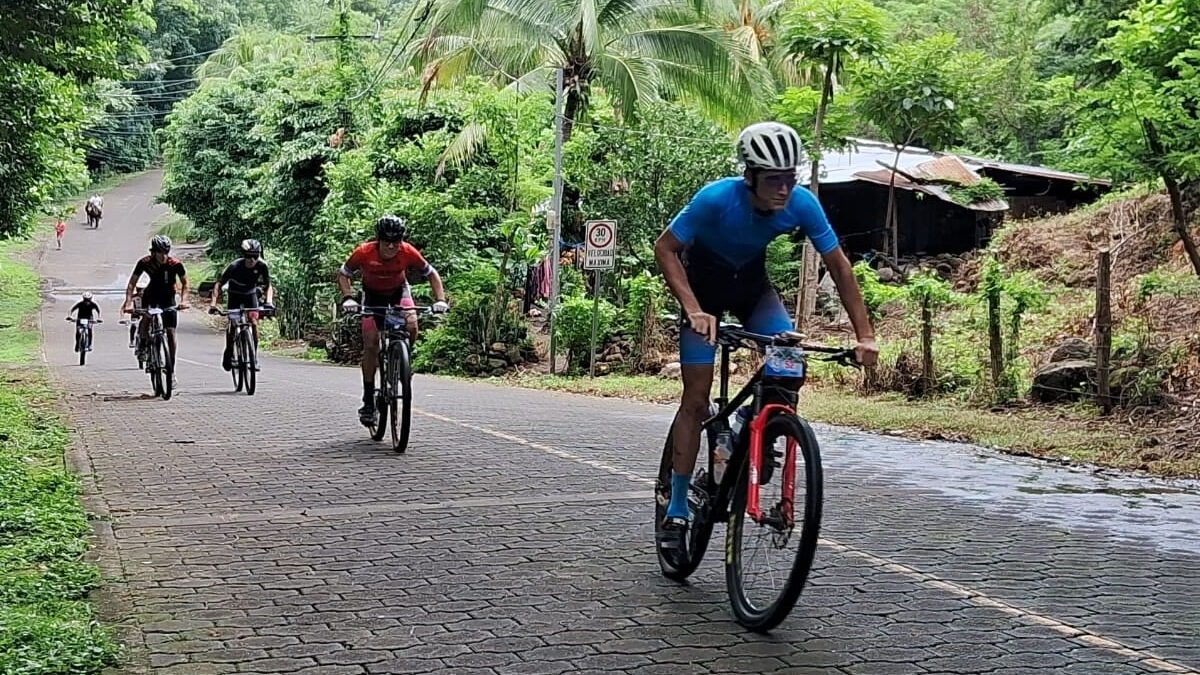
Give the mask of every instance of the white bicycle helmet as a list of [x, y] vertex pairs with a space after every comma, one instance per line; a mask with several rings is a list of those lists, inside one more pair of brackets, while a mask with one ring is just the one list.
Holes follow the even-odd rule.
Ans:
[[753, 124], [747, 127], [739, 134], [736, 147], [739, 160], [749, 169], [759, 169], [785, 171], [795, 169], [801, 161], [801, 153], [802, 143], [796, 131], [789, 126], [778, 122], [768, 121]]

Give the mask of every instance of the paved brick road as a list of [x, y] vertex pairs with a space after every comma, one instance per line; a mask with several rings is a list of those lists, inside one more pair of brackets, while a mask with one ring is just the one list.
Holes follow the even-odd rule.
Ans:
[[[61, 320], [70, 298], [52, 296], [43, 314], [47, 359], [64, 388], [90, 493], [89, 506], [110, 519], [98, 523], [104, 564], [114, 579], [105, 596], [110, 610], [133, 619], [126, 627], [134, 648], [127, 672], [192, 673], [743, 673], [1099, 673], [1194, 672], [1200, 670], [1200, 493], [1192, 486], [1099, 476], [997, 456], [961, 446], [915, 443], [822, 427], [828, 489], [823, 543], [814, 577], [791, 618], [769, 637], [749, 635], [730, 621], [719, 556], [711, 556], [688, 587], [662, 580], [653, 557], [649, 483], [671, 411], [665, 407], [417, 378], [418, 410], [410, 453], [401, 457], [370, 441], [354, 419], [359, 384], [354, 370], [266, 357], [257, 396], [236, 395], [219, 365], [220, 339], [184, 313], [177, 397], [168, 402], [147, 399], [148, 379], [137, 370], [116, 321], [101, 325], [88, 367], [73, 366], [70, 325]], [[43, 252], [42, 271], [59, 288], [118, 288], [145, 245], [148, 224], [165, 212], [150, 203], [160, 176], [150, 174], [108, 195], [105, 224], [95, 233], [73, 224], [62, 251]], [[103, 310], [115, 312], [120, 298], [102, 295]]]

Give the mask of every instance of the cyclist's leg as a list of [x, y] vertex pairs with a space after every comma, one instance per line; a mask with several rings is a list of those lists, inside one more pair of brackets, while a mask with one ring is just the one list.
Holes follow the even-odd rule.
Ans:
[[674, 443], [671, 500], [667, 510], [667, 519], [686, 519], [688, 513], [687, 500], [688, 488], [698, 452], [701, 432], [701, 424], [707, 415], [714, 371], [713, 363], [716, 347], [706, 343], [704, 338], [689, 327], [680, 327], [680, 353], [681, 373], [684, 389], [679, 410], [672, 428]]
[[175, 328], [179, 326], [179, 312], [172, 309], [167, 309], [162, 312], [163, 327], [167, 333], [167, 346], [171, 348], [171, 356], [170, 360], [171, 366], [171, 372], [175, 372], [175, 358], [179, 351], [178, 341], [175, 338]]
[[398, 303], [401, 308], [411, 310], [405, 312], [406, 328], [408, 332], [410, 344], [415, 344], [418, 336], [418, 319], [415, 310], [415, 304], [412, 298], [410, 285], [406, 281], [400, 293]]
[[[773, 288], [767, 287], [762, 292], [752, 311], [743, 319], [748, 330], [761, 334], [772, 335], [793, 330], [793, 323], [777, 292]], [[796, 394], [800, 387], [801, 380], [793, 378], [783, 379], [771, 378], [764, 382], [764, 404], [773, 403], [783, 403], [791, 406], [795, 406]]]
[[[363, 406], [360, 410], [360, 417], [374, 416], [374, 378], [379, 356], [380, 348], [379, 328], [384, 324], [383, 314], [364, 313], [362, 317], [362, 331], [363, 349], [361, 366], [363, 383]], [[364, 306], [382, 306], [387, 304], [387, 296], [382, 297], [364, 290], [363, 297]]]

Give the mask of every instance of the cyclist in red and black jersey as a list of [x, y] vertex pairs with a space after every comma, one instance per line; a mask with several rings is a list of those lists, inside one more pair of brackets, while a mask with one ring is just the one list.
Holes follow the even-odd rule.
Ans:
[[[121, 312], [125, 313], [131, 310], [137, 283], [142, 274], [146, 274], [149, 280], [142, 292], [142, 309], [158, 308], [163, 310], [162, 319], [170, 349], [171, 368], [173, 373], [177, 352], [176, 332], [177, 320], [176, 310], [187, 309], [188, 280], [184, 266], [180, 260], [169, 256], [172, 245], [170, 238], [164, 235], [157, 235], [150, 241], [150, 254], [138, 261], [127, 285], [125, 298]], [[139, 333], [143, 345], [148, 344], [149, 316], [143, 315], [139, 327]], [[176, 284], [181, 284], [178, 303], [176, 303]]]
[[[353, 297], [350, 280], [355, 273], [362, 273], [363, 304], [370, 307], [397, 306], [404, 308], [414, 307], [407, 279], [407, 272], [415, 271], [429, 280], [436, 300], [431, 310], [444, 313], [448, 308], [440, 275], [424, 258], [419, 250], [404, 240], [407, 232], [406, 220], [397, 216], [387, 214], [375, 223], [376, 239], [362, 244], [353, 251], [337, 275], [337, 283], [343, 297], [343, 307], [347, 309], [357, 308], [358, 304]], [[367, 425], [373, 424], [376, 413], [374, 404], [374, 379], [380, 348], [378, 325], [382, 323], [383, 313], [369, 312], [363, 314], [362, 323], [363, 343], [362, 369], [363, 383], [363, 405], [359, 411], [360, 421]], [[407, 311], [405, 319], [411, 340], [415, 341], [418, 327], [416, 311]]]

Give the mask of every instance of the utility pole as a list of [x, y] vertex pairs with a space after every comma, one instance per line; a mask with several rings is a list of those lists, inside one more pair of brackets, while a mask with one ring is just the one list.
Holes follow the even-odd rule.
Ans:
[[339, 41], [335, 53], [336, 78], [339, 90], [337, 100], [338, 115], [340, 128], [331, 141], [331, 145], [335, 140], [338, 146], [346, 144], [352, 123], [352, 115], [349, 107], [350, 79], [345, 70], [351, 59], [350, 41], [356, 39], [379, 40], [381, 28], [380, 22], [376, 21], [376, 33], [368, 35], [351, 35], [349, 15], [345, 0], [339, 0], [338, 14], [335, 35], [307, 35], [307, 42]]
[[550, 374], [556, 374], [556, 363], [557, 343], [554, 330], [555, 326], [555, 316], [560, 288], [559, 271], [562, 203], [563, 193], [562, 163], [563, 129], [564, 68], [559, 68], [556, 73], [555, 118], [556, 125], [555, 152], [555, 162], [552, 205], [548, 217], [552, 220], [551, 235], [551, 293], [548, 304], [548, 324], [550, 332]]

